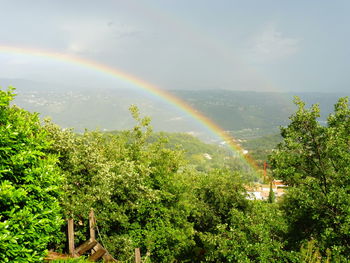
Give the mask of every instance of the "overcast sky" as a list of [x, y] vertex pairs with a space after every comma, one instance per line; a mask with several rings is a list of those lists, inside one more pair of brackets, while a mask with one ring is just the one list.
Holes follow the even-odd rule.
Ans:
[[[120, 1], [66, 0], [0, 1], [0, 45], [34, 48], [75, 55], [114, 67], [165, 89], [204, 89], [216, 88], [237, 90], [308, 91], [333, 91], [348, 92], [350, 87], [350, 1], [308, 0], [273, 1], [269, 0], [216, 1], [208, 0], [126, 0]], [[21, 78], [81, 86], [111, 85], [118, 87], [124, 85], [103, 74], [93, 72], [80, 67], [45, 59], [13, 54], [0, 53], [0, 78]]]

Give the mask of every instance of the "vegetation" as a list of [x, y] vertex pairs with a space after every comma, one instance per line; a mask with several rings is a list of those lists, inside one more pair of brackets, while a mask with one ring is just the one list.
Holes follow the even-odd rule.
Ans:
[[[161, 102], [149, 98], [143, 94], [131, 89], [111, 89], [100, 87], [96, 89], [85, 88], [81, 89], [73, 85], [65, 86], [33, 81], [12, 79], [0, 79], [0, 83], [10, 83], [18, 88], [19, 93], [15, 102], [22, 107], [32, 112], [39, 112], [44, 116], [51, 116], [62, 127], [75, 127], [75, 132], [83, 132], [87, 127], [89, 130], [98, 128], [112, 130], [121, 130], [130, 129], [134, 123], [127, 110], [130, 104], [142, 105], [141, 111], [145, 114], [152, 117], [152, 124], [158, 131], [179, 132], [186, 131], [203, 132], [200, 126], [196, 125], [183, 114]], [[176, 90], [171, 91], [175, 96], [180, 98], [211, 119], [226, 131], [230, 131], [235, 138], [246, 139], [252, 139], [267, 135], [279, 133], [279, 125], [288, 126], [288, 118], [296, 109], [292, 102], [293, 94], [274, 92], [261, 92], [235, 91], [223, 86], [224, 89]], [[339, 97], [345, 95], [340, 93], [320, 93], [311, 92], [298, 94], [308, 104], [319, 102], [322, 109], [321, 121], [325, 121], [328, 114], [333, 111], [333, 106]], [[203, 139], [209, 140], [204, 134]]]
[[342, 98], [335, 106], [335, 112], [328, 117], [327, 126], [323, 126], [316, 120], [320, 115], [318, 104], [306, 110], [304, 103], [298, 99], [294, 100], [298, 107], [297, 112], [290, 118], [291, 122], [289, 126], [281, 130], [284, 139], [272, 156], [271, 160], [275, 176], [282, 179], [290, 186], [282, 206], [290, 225], [288, 239], [289, 247], [293, 248], [298, 247], [306, 241], [313, 239], [323, 255], [330, 249], [333, 255], [343, 262], [350, 256], [349, 242], [350, 238], [350, 208], [350, 154], [349, 150], [350, 142], [350, 111], [347, 98]]
[[0, 90], [0, 208], [0, 262], [36, 262], [41, 261], [49, 244], [57, 241], [56, 235], [62, 222], [58, 199], [60, 195], [60, 174], [56, 166], [57, 157], [45, 152], [50, 146], [50, 141], [45, 130], [41, 125], [37, 114], [32, 114], [9, 104], [13, 97], [12, 88], [7, 91]]
[[88, 260], [81, 257], [79, 258], [63, 259], [54, 260], [51, 262], [56, 263], [90, 263], [92, 262]]
[[[63, 231], [58, 231], [63, 219], [72, 218], [76, 221], [76, 244], [86, 240], [87, 219], [90, 209], [94, 207], [98, 229], [97, 239], [110, 253], [123, 262], [133, 261], [134, 248], [139, 246], [149, 262], [345, 262], [350, 258], [349, 241], [349, 179], [350, 112], [347, 99], [340, 99], [333, 114], [329, 116], [327, 127], [318, 123], [319, 110], [317, 105], [308, 110], [300, 100], [295, 100], [299, 110], [290, 118], [290, 125], [282, 129], [282, 142], [272, 152], [270, 159], [273, 176], [286, 182], [289, 187], [283, 199], [277, 199], [271, 190], [268, 201], [249, 200], [246, 190], [255, 175], [248, 176], [251, 172], [233, 156], [221, 162], [227, 150], [210, 145], [204, 145], [187, 135], [173, 134], [155, 134], [150, 125], [150, 119], [141, 117], [137, 108], [132, 106], [130, 110], [136, 122], [134, 129], [120, 132], [108, 133], [86, 131], [82, 134], [76, 134], [71, 130], [63, 129], [49, 121], [40, 126], [38, 116], [8, 105], [14, 94], [10, 91], [1, 93], [0, 131], [1, 135], [0, 162], [1, 189], [0, 234], [0, 252], [1, 262], [39, 262], [48, 247], [58, 252], [65, 250], [66, 243]], [[213, 158], [202, 161], [203, 152], [209, 154]]]
[[[171, 92], [182, 99], [211, 119], [226, 130], [232, 131], [235, 137], [250, 137], [250, 138], [277, 133], [279, 125], [288, 126], [288, 118], [296, 109], [292, 102], [294, 96], [288, 93], [272, 92], [237, 91], [226, 89], [190, 90], [185, 89], [181, 90], [175, 90]], [[325, 121], [328, 114], [332, 112], [334, 104], [340, 96], [345, 94], [305, 92], [297, 95], [309, 104], [321, 103], [322, 109], [321, 121]]]
[[243, 140], [242, 144], [243, 148], [248, 150], [253, 159], [262, 167], [263, 167], [264, 163], [268, 161], [268, 156], [272, 154], [272, 152], [276, 147], [282, 140], [282, 138], [280, 134], [274, 134], [270, 135], [266, 135], [256, 138], [254, 138]]
[[180, 133], [170, 133], [162, 132], [160, 133], [154, 133], [151, 136], [151, 141], [155, 141], [161, 138], [166, 139], [164, 147], [174, 150], [180, 150], [184, 151], [184, 156], [188, 162], [188, 164], [194, 167], [197, 171], [208, 172], [214, 169], [226, 169], [232, 171], [240, 171], [240, 175], [247, 180], [253, 181], [257, 181], [260, 179], [251, 167], [242, 156], [233, 154], [231, 149], [223, 145], [209, 144], [203, 142], [197, 138], [188, 134]]
[[[66, 194], [63, 201], [63, 205], [67, 217], [72, 217], [82, 222], [85, 226], [88, 213], [91, 207], [95, 209], [97, 220], [104, 246], [111, 252], [123, 260], [127, 260], [132, 255], [134, 247], [139, 247], [152, 252], [153, 258], [167, 262], [172, 260], [180, 254], [184, 247], [191, 243], [192, 228], [190, 223], [186, 221], [191, 206], [183, 199], [184, 187], [175, 183], [180, 180], [185, 172], [183, 165], [184, 161], [179, 151], [173, 151], [165, 148], [162, 141], [151, 143], [146, 142], [151, 131], [148, 118], [141, 119], [136, 108], [131, 108], [132, 112], [138, 123], [133, 130], [114, 136], [105, 135], [97, 132], [86, 132], [81, 136], [77, 136], [69, 130], [64, 131], [49, 123], [46, 128], [56, 142], [50, 151], [60, 153], [60, 166], [66, 178], [65, 190]], [[83, 239], [86, 230], [82, 227], [78, 232], [78, 238]]]

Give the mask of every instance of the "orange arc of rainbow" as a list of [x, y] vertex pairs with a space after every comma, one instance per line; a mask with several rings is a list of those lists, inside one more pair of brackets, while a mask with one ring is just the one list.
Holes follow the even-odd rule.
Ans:
[[146, 82], [134, 76], [121, 71], [109, 66], [102, 64], [83, 58], [72, 55], [51, 51], [46, 51], [35, 49], [0, 45], [0, 53], [5, 53], [25, 55], [29, 55], [37, 57], [49, 58], [55, 60], [79, 65], [91, 69], [110, 75], [118, 79], [147, 91], [156, 96], [160, 97], [169, 103], [173, 104], [176, 107], [181, 109], [197, 120], [222, 139], [235, 151], [237, 151], [247, 162], [254, 170], [259, 171], [258, 165], [252, 157], [248, 154], [244, 154], [243, 149], [240, 145], [236, 143], [234, 138], [228, 134], [219, 126], [213, 121], [201, 113], [179, 98], [168, 92]]

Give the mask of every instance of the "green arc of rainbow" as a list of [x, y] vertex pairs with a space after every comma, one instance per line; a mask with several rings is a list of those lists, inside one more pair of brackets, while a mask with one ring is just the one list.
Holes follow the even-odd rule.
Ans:
[[94, 61], [69, 54], [69, 55], [53, 51], [40, 50], [31, 48], [26, 48], [0, 45], [0, 53], [4, 53], [24, 55], [46, 58], [77, 65], [103, 73], [107, 74], [122, 81], [133, 85], [141, 89], [145, 90], [153, 95], [162, 99], [185, 112], [202, 124], [228, 144], [231, 149], [239, 153], [254, 170], [258, 171], [260, 170], [254, 159], [248, 154], [243, 154], [243, 149], [240, 145], [236, 143], [234, 138], [228, 134], [218, 125], [213, 121], [192, 107], [184, 101], [168, 92], [159, 88], [136, 77], [106, 65], [98, 63]]

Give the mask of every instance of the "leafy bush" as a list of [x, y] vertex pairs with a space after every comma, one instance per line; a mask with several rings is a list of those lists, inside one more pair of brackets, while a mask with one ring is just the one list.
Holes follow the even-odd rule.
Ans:
[[13, 88], [6, 91], [0, 90], [0, 205], [0, 262], [37, 262], [42, 259], [49, 243], [55, 241], [55, 234], [62, 223], [61, 219], [58, 198], [60, 193], [59, 189], [60, 177], [56, 165], [56, 156], [44, 153], [50, 146], [46, 131], [42, 128], [37, 114], [32, 114], [15, 106], [10, 106], [10, 102], [13, 98]]
[[287, 230], [287, 225], [281, 213], [276, 205], [258, 201], [251, 201], [246, 199], [246, 193], [241, 180], [239, 173], [233, 174], [228, 172], [217, 170], [208, 174], [200, 175], [196, 184], [192, 184], [195, 197], [193, 204], [192, 215], [189, 219], [194, 223], [194, 227], [196, 231], [196, 246], [192, 252], [193, 257], [191, 262], [278, 262], [284, 257], [287, 262], [291, 255], [283, 251], [285, 246], [284, 237]]
[[86, 240], [87, 219], [90, 208], [94, 208], [99, 229], [98, 240], [107, 248], [111, 254], [117, 256], [119, 260], [126, 261], [133, 257], [134, 247], [140, 247], [143, 254], [147, 254], [151, 262], [195, 262], [206, 261], [211, 262], [248, 261], [257, 262], [270, 259], [276, 261], [284, 256], [283, 235], [286, 229], [285, 222], [274, 205], [266, 206], [262, 203], [247, 200], [241, 173], [230, 170], [212, 169], [206, 173], [198, 171], [184, 159], [183, 151], [166, 148], [167, 142], [162, 138], [149, 140], [152, 133], [148, 118], [140, 118], [136, 108], [131, 109], [137, 124], [132, 130], [113, 134], [105, 134], [98, 132], [86, 132], [81, 135], [74, 134], [71, 130], [63, 130], [48, 122], [46, 128], [54, 141], [50, 151], [59, 155], [60, 161], [59, 165], [66, 178], [64, 187], [65, 193], [62, 204], [66, 212], [66, 217], [72, 217], [81, 224], [76, 225], [76, 241], [80, 243]]
[[94, 207], [98, 226], [101, 234], [100, 240], [112, 255], [118, 255], [118, 259], [127, 260], [133, 255], [135, 247], [140, 247], [142, 251], [148, 251], [152, 259], [158, 262], [168, 262], [174, 260], [191, 243], [192, 229], [191, 223], [186, 220], [189, 213], [187, 203], [182, 199], [183, 188], [178, 182], [183, 175], [183, 166], [185, 162], [180, 151], [175, 151], [164, 147], [164, 141], [160, 139], [152, 143], [147, 142], [152, 131], [147, 118], [140, 118], [136, 108], [132, 108], [132, 112], [138, 124], [132, 130], [113, 135], [103, 134], [99, 132], [86, 132], [82, 135], [77, 135], [69, 130], [62, 130], [57, 126], [47, 122], [46, 128], [55, 142], [49, 152], [60, 154], [60, 161], [59, 165], [66, 179], [64, 186], [65, 193], [62, 203], [67, 217], [71, 217], [82, 224], [76, 226], [77, 244], [86, 240], [85, 236], [89, 209]]
[[80, 258], [63, 259], [59, 259], [51, 261], [53, 263], [90, 263], [92, 262], [87, 259], [83, 257], [78, 257]]
[[327, 125], [321, 125], [318, 121], [320, 114], [319, 105], [314, 105], [309, 109], [305, 109], [305, 104], [298, 98], [295, 102], [298, 106], [297, 112], [292, 116], [290, 125], [282, 130], [283, 141], [271, 157], [274, 175], [282, 179], [290, 186], [282, 206], [289, 224], [289, 232], [288, 239], [290, 248], [298, 249], [301, 245], [309, 240], [313, 239], [322, 256], [327, 256], [327, 250], [331, 249], [333, 255], [341, 262], [345, 262], [350, 256], [350, 248], [349, 244], [350, 236], [350, 153], [349, 149], [350, 141], [350, 110], [347, 98], [341, 98], [335, 106], [335, 112], [328, 117]]

